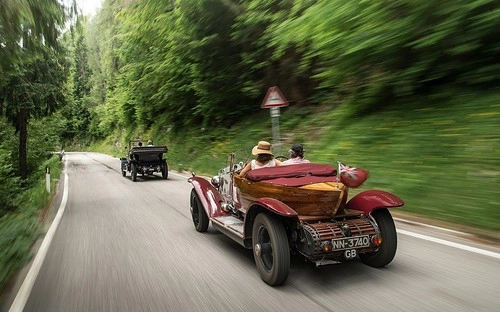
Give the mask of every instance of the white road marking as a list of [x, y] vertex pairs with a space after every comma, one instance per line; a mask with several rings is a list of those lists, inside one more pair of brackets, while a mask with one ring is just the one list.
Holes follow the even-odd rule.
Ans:
[[464, 236], [472, 236], [472, 234], [467, 233], [455, 230], [445, 228], [431, 225], [419, 222], [413, 221], [408, 220], [394, 217], [393, 219], [396, 221], [400, 221], [400, 222], [414, 225], [431, 228], [439, 230], [439, 231], [448, 232], [459, 235]]
[[24, 280], [10, 308], [9, 312], [22, 312], [26, 304], [36, 279], [39, 273], [44, 260], [55, 233], [62, 217], [65, 209], [68, 197], [68, 174], [65, 173], [64, 189], [61, 203], [57, 213], [44, 239]]
[[425, 240], [452, 247], [471, 252], [491, 257], [495, 258], [500, 259], [500, 253], [498, 253], [470, 246], [452, 242], [445, 240], [429, 236], [408, 231], [399, 229], [396, 231], [401, 234], [406, 235]]

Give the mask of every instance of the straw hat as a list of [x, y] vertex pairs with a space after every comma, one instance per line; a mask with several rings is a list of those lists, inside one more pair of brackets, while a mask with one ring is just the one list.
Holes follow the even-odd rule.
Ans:
[[271, 151], [271, 145], [269, 142], [265, 141], [260, 141], [257, 143], [259, 144], [254, 147], [253, 146], [252, 153], [253, 155], [264, 154], [268, 154], [273, 155], [273, 153]]

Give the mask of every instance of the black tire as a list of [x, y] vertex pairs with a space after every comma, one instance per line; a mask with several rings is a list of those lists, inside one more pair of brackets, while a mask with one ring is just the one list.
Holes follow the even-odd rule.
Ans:
[[137, 181], [137, 168], [135, 164], [131, 164], [131, 173], [132, 181]]
[[122, 176], [125, 177], [126, 175], [126, 171], [122, 170]]
[[202, 205], [197, 193], [194, 189], [192, 189], [190, 199], [190, 207], [193, 223], [195, 227], [198, 232], [206, 232], [208, 228], [209, 224], [209, 219], [207, 213]]
[[252, 242], [254, 258], [259, 274], [264, 282], [272, 286], [276, 286], [284, 283], [288, 276], [290, 268], [290, 252], [288, 240], [283, 223], [275, 216], [264, 213], [259, 213], [255, 219], [252, 231]]
[[168, 179], [168, 167], [167, 163], [163, 163], [161, 166], [161, 170], [162, 178], [164, 179]]
[[378, 268], [386, 266], [392, 261], [395, 256], [397, 248], [397, 237], [396, 228], [392, 216], [387, 208], [375, 210], [372, 214], [380, 230], [382, 238], [382, 243], [377, 251], [372, 253], [362, 254], [359, 255], [362, 262], [372, 267]]

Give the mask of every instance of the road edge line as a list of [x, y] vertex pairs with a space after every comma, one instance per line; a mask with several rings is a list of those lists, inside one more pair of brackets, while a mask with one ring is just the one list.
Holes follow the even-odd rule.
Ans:
[[473, 234], [461, 231], [451, 229], [447, 228], [423, 223], [402, 218], [394, 217], [393, 219], [400, 222], [424, 227], [432, 228], [440, 231], [452, 233], [457, 235], [466, 236], [474, 236]]
[[425, 240], [440, 244], [459, 249], [475, 253], [486, 256], [492, 257], [500, 260], [500, 253], [495, 252], [470, 246], [449, 241], [442, 239], [436, 238], [429, 236], [412, 232], [407, 230], [397, 229], [397, 232], [404, 235], [410, 236], [424, 240]]

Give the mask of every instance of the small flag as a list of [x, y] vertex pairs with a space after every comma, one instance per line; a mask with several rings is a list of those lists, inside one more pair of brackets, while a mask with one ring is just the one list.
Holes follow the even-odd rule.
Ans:
[[352, 167], [348, 165], [339, 162], [340, 181], [348, 187], [355, 188], [359, 187], [363, 183], [367, 180], [368, 176], [368, 171], [360, 168]]

